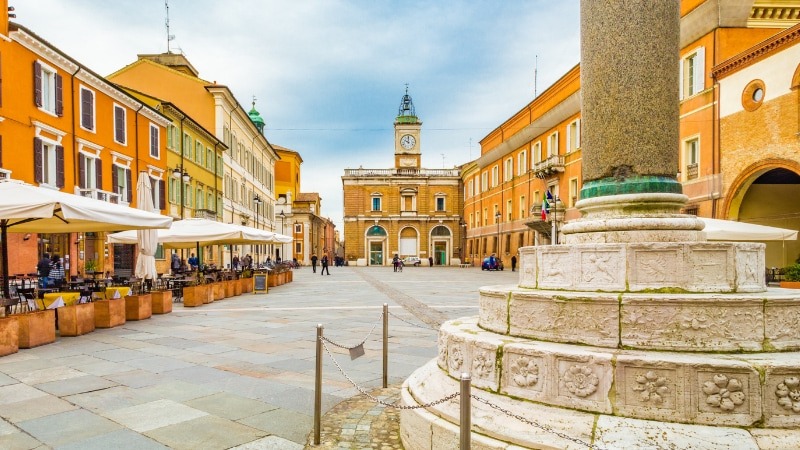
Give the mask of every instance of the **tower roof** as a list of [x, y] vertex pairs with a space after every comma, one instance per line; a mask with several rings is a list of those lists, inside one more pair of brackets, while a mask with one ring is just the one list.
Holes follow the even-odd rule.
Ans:
[[255, 102], [256, 100], [254, 96], [251, 109], [248, 113], [249, 118], [254, 124], [258, 130], [262, 133], [265, 126], [265, 122], [258, 111], [255, 108]]
[[415, 110], [411, 96], [408, 93], [408, 85], [406, 85], [406, 90], [404, 95], [401, 100], [401, 103], [398, 110], [398, 114], [396, 118], [396, 123], [419, 123], [419, 119], [416, 115]]

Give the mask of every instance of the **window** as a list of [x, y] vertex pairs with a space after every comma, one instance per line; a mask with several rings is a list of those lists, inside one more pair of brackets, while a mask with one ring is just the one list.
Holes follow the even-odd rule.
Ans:
[[211, 151], [211, 148], [206, 148], [206, 158], [205, 160], [206, 168], [210, 170], [213, 170], [213, 165], [215, 160], [212, 149]]
[[436, 207], [436, 211], [445, 211], [445, 197], [441, 196], [437, 196], [435, 199]]
[[499, 181], [499, 169], [498, 165], [496, 165], [492, 167], [492, 187], [496, 187], [498, 185]]
[[577, 202], [578, 198], [578, 178], [573, 178], [569, 180], [569, 207], [574, 207]]
[[176, 205], [179, 201], [179, 181], [171, 176], [169, 179], [169, 202]]
[[199, 187], [198, 187], [196, 191], [195, 201], [196, 200], [195, 208], [199, 210], [204, 208], [204, 200], [205, 198], [203, 188]]
[[179, 130], [172, 124], [167, 125], [167, 148], [170, 149], [175, 150], [176, 144], [176, 132]]
[[203, 165], [204, 147], [202, 143], [198, 140], [195, 141], [195, 146], [194, 159], [197, 164], [201, 166]]
[[518, 175], [523, 175], [527, 170], [528, 169], [527, 164], [527, 151], [523, 151], [518, 155], [517, 174]]
[[40, 138], [34, 138], [34, 173], [35, 181], [41, 184], [53, 186], [60, 188], [64, 187], [64, 151], [63, 147], [51, 141], [44, 140]]
[[127, 166], [117, 165], [113, 165], [112, 178], [113, 192], [119, 195], [120, 200], [123, 202], [130, 202], [132, 197], [131, 171]]
[[705, 77], [704, 70], [705, 60], [704, 47], [699, 47], [688, 54], [680, 60], [680, 98], [682, 99], [690, 97], [704, 90], [704, 85]]
[[524, 195], [520, 197], [519, 202], [519, 217], [524, 219], [527, 215], [527, 205], [526, 198]]
[[127, 141], [126, 140], [126, 109], [118, 105], [114, 105], [114, 138], [116, 142], [125, 145]]
[[95, 106], [95, 97], [94, 92], [82, 86], [80, 88], [80, 115], [81, 119], [80, 124], [83, 129], [91, 131], [95, 131], [95, 116], [94, 112]]
[[509, 158], [505, 160], [504, 171], [504, 181], [510, 181], [513, 177], [513, 158]]
[[208, 210], [215, 210], [217, 209], [213, 207], [214, 203], [214, 195], [212, 192], [208, 192], [206, 197], [206, 201], [205, 208]]
[[152, 196], [153, 204], [156, 210], [161, 210], [165, 209], [165, 191], [164, 193], [165, 182], [160, 179], [151, 177]]
[[372, 211], [381, 211], [381, 198], [379, 197], [372, 197]]
[[533, 163], [535, 164], [541, 162], [542, 160], [541, 141], [534, 143], [532, 147], [533, 159]]
[[192, 208], [193, 203], [192, 202], [192, 188], [191, 184], [185, 183], [183, 188], [184, 194], [183, 204], [185, 207]]
[[571, 123], [567, 126], [566, 143], [566, 152], [569, 153], [576, 150], [580, 148], [580, 121], [581, 120], [577, 119]]
[[303, 225], [300, 223], [295, 223], [294, 226], [294, 233], [297, 234], [301, 234], [303, 231]]
[[296, 241], [295, 244], [295, 253], [297, 254], [301, 254], [302, 252], [302, 241]]
[[159, 137], [159, 129], [155, 124], [150, 124], [150, 156], [154, 158], [160, 158], [160, 151], [159, 144], [160, 140]]
[[513, 211], [512, 206], [512, 200], [507, 200], [506, 211], [507, 219], [505, 220], [510, 221], [509, 222], [513, 220], [513, 216], [512, 215]]
[[223, 167], [222, 156], [217, 156], [216, 163], [216, 174], [220, 177], [223, 173]]
[[471, 179], [468, 181], [466, 193], [465, 197], [471, 197], [473, 196], [474, 188], [474, 179]]
[[191, 158], [192, 148], [192, 138], [188, 134], [184, 134], [183, 141], [183, 156], [186, 158]]
[[34, 76], [34, 103], [42, 110], [58, 116], [63, 116], [63, 77], [59, 75], [55, 69], [43, 63], [36, 61], [33, 68]]
[[555, 132], [548, 136], [548, 141], [547, 156], [549, 157], [554, 155], [558, 155], [558, 144], [559, 146], [558, 137], [558, 132]]
[[484, 171], [486, 172], [482, 172], [481, 177], [481, 191], [484, 192], [488, 190], [488, 172]]
[[690, 180], [698, 178], [699, 172], [699, 137], [695, 137], [684, 141], [684, 159], [686, 163], [685, 172], [685, 180]]
[[78, 183], [81, 188], [90, 189], [102, 189], [102, 160], [95, 155], [90, 155], [80, 152], [78, 161], [79, 165], [79, 178]]

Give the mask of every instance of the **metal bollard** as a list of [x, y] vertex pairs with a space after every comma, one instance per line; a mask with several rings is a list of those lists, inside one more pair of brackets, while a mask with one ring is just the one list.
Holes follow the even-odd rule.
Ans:
[[383, 388], [388, 388], [388, 304], [384, 302], [383, 307], [383, 381]]
[[471, 447], [471, 391], [470, 387], [471, 383], [471, 377], [469, 373], [462, 373], [460, 381], [460, 447], [459, 445], [460, 450], [469, 450]]
[[322, 323], [317, 325], [316, 354], [315, 389], [314, 406], [314, 445], [320, 445], [321, 425], [321, 407], [322, 385], [322, 347], [323, 327]]

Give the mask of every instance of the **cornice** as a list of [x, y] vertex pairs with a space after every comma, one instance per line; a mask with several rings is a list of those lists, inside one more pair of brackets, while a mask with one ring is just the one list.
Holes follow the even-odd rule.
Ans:
[[84, 81], [92, 87], [98, 90], [117, 101], [134, 110], [138, 109], [143, 104], [135, 100], [127, 94], [123, 94], [119, 89], [111, 85], [104, 80], [85, 70], [81, 70], [74, 76], [79, 80]]
[[24, 47], [65, 71], [73, 74], [80, 66], [76, 63], [63, 55], [45, 43], [21, 29], [10, 32], [10, 37], [14, 40], [18, 42]]
[[712, 77], [718, 79], [724, 77], [765, 58], [778, 51], [779, 51], [800, 41], [800, 23], [793, 27], [781, 32], [766, 40], [734, 56], [712, 68]]

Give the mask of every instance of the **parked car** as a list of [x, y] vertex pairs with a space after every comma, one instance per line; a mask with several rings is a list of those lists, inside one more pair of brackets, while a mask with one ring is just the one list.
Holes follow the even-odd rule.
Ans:
[[418, 257], [411, 256], [404, 258], [403, 261], [404, 266], [412, 265], [415, 266], [420, 266], [421, 262], [420, 258]]
[[501, 259], [497, 258], [487, 257], [482, 261], [482, 270], [501, 270], [499, 271], [505, 270]]

